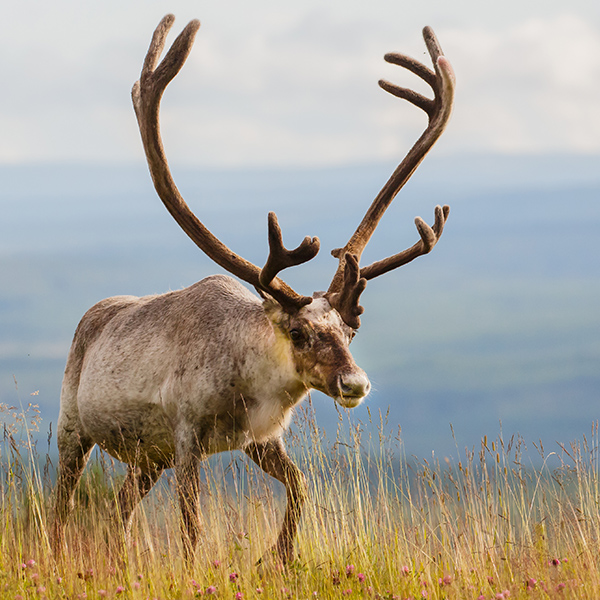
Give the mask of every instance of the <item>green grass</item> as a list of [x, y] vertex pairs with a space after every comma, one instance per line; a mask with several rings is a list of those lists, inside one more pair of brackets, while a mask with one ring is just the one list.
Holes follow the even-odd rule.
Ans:
[[403, 599], [599, 598], [600, 485], [598, 481], [597, 426], [589, 439], [550, 454], [538, 446], [539, 468], [524, 465], [525, 444], [519, 438], [482, 440], [480, 448], [463, 452], [459, 461], [408, 460], [402, 455], [400, 437], [384, 433], [383, 424], [377, 437], [364, 435], [362, 424], [341, 425], [338, 437], [328, 442], [314, 421], [309, 403], [286, 439], [288, 447], [308, 477], [310, 490], [297, 541], [299, 559], [286, 569], [276, 563], [258, 569], [254, 563], [275, 540], [284, 507], [282, 490], [237, 453], [220, 455], [208, 461], [202, 475], [204, 533], [191, 571], [184, 566], [179, 531], [179, 514], [171, 480], [167, 476], [138, 508], [130, 541], [113, 523], [111, 505], [121, 477], [118, 465], [100, 454], [90, 464], [77, 492], [76, 505], [67, 533], [68, 551], [61, 557], [52, 557], [48, 542], [52, 466], [46, 456], [41, 459], [31, 441], [39, 420], [35, 405], [22, 412], [4, 407], [4, 440], [0, 448], [1, 491], [0, 552], [0, 598], [83, 598], [180, 599], [209, 596], [221, 598], [398, 598]]

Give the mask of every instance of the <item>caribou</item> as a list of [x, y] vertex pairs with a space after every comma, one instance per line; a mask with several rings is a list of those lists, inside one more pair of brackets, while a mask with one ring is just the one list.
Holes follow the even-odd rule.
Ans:
[[307, 490], [305, 476], [287, 454], [282, 438], [296, 405], [314, 388], [347, 408], [357, 407], [370, 391], [370, 381], [348, 350], [363, 311], [358, 300], [368, 281], [430, 252], [442, 235], [450, 208], [437, 206], [432, 227], [418, 217], [414, 220], [420, 239], [410, 248], [367, 266], [360, 266], [361, 255], [387, 208], [444, 130], [452, 110], [455, 82], [453, 71], [430, 27], [423, 29], [424, 40], [433, 64], [431, 68], [403, 54], [389, 53], [384, 59], [415, 74], [433, 89], [433, 99], [383, 80], [378, 83], [383, 89], [425, 111], [429, 124], [372, 203], [358, 227], [344, 247], [331, 251], [339, 263], [327, 291], [303, 297], [277, 276], [284, 269], [310, 261], [320, 249], [319, 239], [306, 237], [296, 249], [286, 249], [275, 213], [268, 213], [268, 256], [262, 269], [233, 252], [206, 228], [184, 201], [171, 175], [160, 133], [159, 118], [161, 97], [170, 81], [180, 72], [192, 48], [200, 23], [194, 19], [181, 32], [160, 62], [174, 16], [166, 15], [155, 30], [138, 80], [133, 86], [132, 97], [146, 158], [156, 192], [176, 222], [199, 248], [226, 271], [253, 287], [259, 296], [228, 275], [214, 275], [184, 289], [147, 297], [117, 296], [100, 301], [83, 316], [75, 332], [64, 375], [57, 431], [59, 463], [51, 536], [56, 553], [64, 546], [64, 528], [73, 503], [73, 493], [95, 444], [127, 466], [127, 474], [116, 499], [116, 511], [126, 532], [131, 526], [132, 513], [166, 468], [174, 468], [181, 517], [184, 554], [189, 560], [201, 533], [199, 472], [200, 460], [213, 453], [238, 449], [285, 486], [287, 505], [280, 531], [268, 555], [274, 553], [284, 565], [294, 559], [294, 540]]

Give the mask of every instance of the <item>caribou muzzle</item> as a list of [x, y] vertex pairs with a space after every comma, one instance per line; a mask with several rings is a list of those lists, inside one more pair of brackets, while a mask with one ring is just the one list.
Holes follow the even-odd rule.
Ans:
[[331, 394], [339, 404], [347, 408], [353, 408], [359, 405], [368, 394], [371, 387], [370, 381], [362, 370], [357, 372], [341, 374], [336, 377], [335, 386], [337, 394]]

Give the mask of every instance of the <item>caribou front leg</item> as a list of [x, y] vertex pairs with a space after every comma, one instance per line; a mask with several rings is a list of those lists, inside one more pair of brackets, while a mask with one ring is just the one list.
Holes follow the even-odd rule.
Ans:
[[267, 473], [284, 484], [286, 491], [287, 504], [283, 523], [276, 544], [267, 554], [277, 553], [285, 564], [291, 563], [294, 558], [294, 541], [303, 505], [307, 496], [307, 486], [305, 476], [289, 457], [281, 439], [277, 438], [264, 443], [253, 443], [245, 448], [245, 453]]

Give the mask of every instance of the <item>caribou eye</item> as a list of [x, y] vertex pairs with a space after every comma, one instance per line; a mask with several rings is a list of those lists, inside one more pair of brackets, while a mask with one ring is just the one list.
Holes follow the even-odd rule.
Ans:
[[302, 331], [294, 328], [290, 330], [289, 335], [290, 335], [290, 339], [294, 342], [299, 342], [304, 340], [304, 336]]

